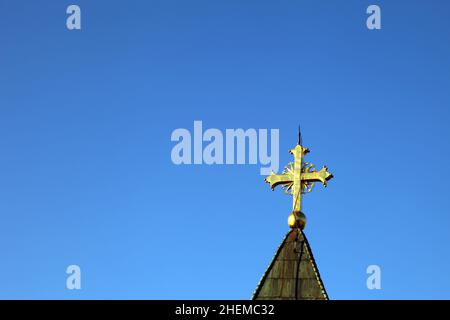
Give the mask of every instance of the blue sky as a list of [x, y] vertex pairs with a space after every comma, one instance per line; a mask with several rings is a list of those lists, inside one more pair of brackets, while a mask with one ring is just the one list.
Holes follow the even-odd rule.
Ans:
[[[258, 165], [174, 165], [171, 160], [171, 132], [177, 128], [193, 129], [193, 120], [202, 120], [204, 128], [272, 128], [280, 130], [280, 166], [292, 160], [287, 151], [295, 144], [297, 125], [301, 123], [304, 144], [312, 150], [307, 158], [318, 166], [327, 165], [335, 177], [326, 190], [319, 186], [304, 198], [304, 210], [308, 218], [306, 233], [331, 299], [450, 299], [450, 244], [449, 173], [446, 166], [450, 150], [450, 89], [450, 26], [448, 1], [197, 1], [75, 1], [82, 9], [82, 30], [67, 31], [65, 24], [68, 1], [0, 1], [0, 298], [241, 299], [249, 299], [288, 228], [286, 222], [292, 201], [280, 191], [274, 192], [263, 181]], [[369, 31], [366, 27], [366, 7], [378, 3], [382, 13], [382, 30]], [[78, 264], [82, 271], [82, 290], [66, 290], [66, 266]], [[366, 268], [375, 263], [382, 269], [382, 290], [366, 289]]]

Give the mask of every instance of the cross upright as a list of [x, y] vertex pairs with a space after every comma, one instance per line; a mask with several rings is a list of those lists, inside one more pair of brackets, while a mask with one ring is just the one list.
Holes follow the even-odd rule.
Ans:
[[282, 189], [287, 193], [292, 195], [293, 199], [293, 210], [288, 219], [288, 223], [291, 228], [297, 227], [303, 229], [306, 223], [306, 218], [302, 211], [302, 202], [301, 195], [310, 192], [314, 186], [314, 182], [320, 182], [326, 187], [328, 182], [333, 176], [328, 170], [326, 166], [323, 166], [321, 170], [317, 171], [312, 163], [304, 162], [303, 159], [306, 154], [309, 153], [309, 149], [302, 146], [300, 131], [299, 132], [298, 144], [294, 148], [289, 151], [294, 157], [294, 162], [290, 162], [285, 168], [281, 174], [275, 174], [273, 171], [265, 180], [265, 182], [269, 183], [273, 191], [277, 185], [282, 185]]

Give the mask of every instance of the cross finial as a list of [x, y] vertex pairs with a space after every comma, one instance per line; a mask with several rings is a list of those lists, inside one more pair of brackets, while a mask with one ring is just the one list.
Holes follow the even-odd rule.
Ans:
[[302, 145], [302, 142], [301, 129], [299, 124], [298, 129], [298, 145]]
[[301, 195], [310, 192], [314, 186], [314, 182], [321, 182], [326, 188], [327, 182], [334, 176], [328, 171], [326, 166], [323, 166], [321, 170], [317, 171], [312, 163], [304, 162], [303, 159], [306, 154], [309, 153], [309, 149], [302, 146], [301, 132], [299, 125], [298, 134], [298, 143], [290, 152], [294, 157], [294, 162], [289, 162], [281, 174], [275, 174], [273, 171], [265, 180], [274, 191], [275, 186], [282, 185], [283, 190], [287, 193], [292, 195], [293, 199], [293, 210], [288, 219], [288, 223], [291, 228], [295, 228], [297, 227], [303, 229], [306, 223], [306, 217], [301, 211]]

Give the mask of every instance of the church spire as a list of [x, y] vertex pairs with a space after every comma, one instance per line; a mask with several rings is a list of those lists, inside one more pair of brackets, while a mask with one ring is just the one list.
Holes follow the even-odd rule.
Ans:
[[306, 236], [303, 232], [306, 222], [305, 216], [301, 210], [301, 198], [303, 194], [311, 191], [315, 182], [321, 182], [325, 187], [332, 176], [325, 166], [317, 172], [313, 164], [303, 161], [305, 155], [309, 152], [308, 148], [303, 147], [301, 134], [299, 126], [298, 137], [298, 144], [290, 152], [294, 157], [294, 162], [289, 163], [281, 174], [272, 173], [265, 180], [273, 189], [280, 184], [284, 191], [292, 196], [293, 202], [293, 209], [288, 219], [288, 223], [291, 229], [282, 242], [269, 266], [260, 281], [253, 295], [253, 299], [274, 300], [272, 299], [295, 300], [311, 299], [316, 300], [327, 300], [328, 297]]

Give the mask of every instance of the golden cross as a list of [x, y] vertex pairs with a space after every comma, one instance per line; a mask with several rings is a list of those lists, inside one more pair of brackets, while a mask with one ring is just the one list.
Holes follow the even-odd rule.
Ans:
[[300, 132], [299, 134], [299, 142], [295, 147], [289, 151], [294, 157], [294, 162], [290, 162], [285, 168], [281, 174], [276, 174], [272, 171], [271, 175], [265, 178], [265, 182], [269, 183], [273, 191], [277, 185], [282, 185], [282, 189], [287, 193], [293, 195], [293, 211], [288, 219], [288, 223], [291, 228], [298, 227], [303, 229], [306, 223], [306, 219], [304, 215], [301, 211], [301, 195], [310, 192], [314, 186], [314, 182], [321, 182], [326, 188], [327, 182], [334, 176], [328, 171], [325, 165], [320, 171], [316, 171], [314, 165], [303, 161], [304, 156], [309, 153], [309, 149], [302, 146], [301, 143]]

